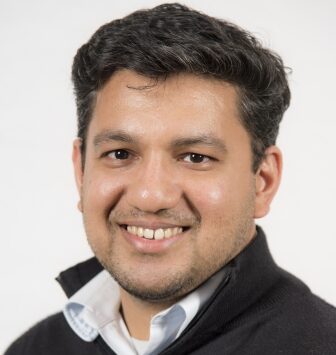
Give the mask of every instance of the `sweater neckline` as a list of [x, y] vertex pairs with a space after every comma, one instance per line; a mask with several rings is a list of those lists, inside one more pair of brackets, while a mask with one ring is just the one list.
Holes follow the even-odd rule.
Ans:
[[[257, 303], [260, 298], [270, 289], [274, 286], [280, 276], [280, 272], [271, 255], [267, 244], [266, 237], [262, 229], [257, 225], [257, 233], [255, 237], [239, 254], [224, 267], [226, 276], [220, 284], [214, 293], [201, 309], [178, 339], [165, 350], [161, 354], [174, 354], [174, 349], [183, 347], [184, 351], [187, 353], [198, 347], [210, 338], [224, 331], [232, 321], [249, 308], [252, 304]], [[57, 279], [67, 296], [70, 297], [78, 290], [96, 275], [104, 269], [96, 258], [92, 258], [68, 269], [60, 273]], [[201, 334], [197, 331], [200, 327], [203, 329]]]

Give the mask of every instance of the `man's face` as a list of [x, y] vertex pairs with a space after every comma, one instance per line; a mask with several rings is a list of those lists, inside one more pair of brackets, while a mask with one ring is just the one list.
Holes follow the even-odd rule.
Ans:
[[140, 298], [153, 301], [174, 300], [198, 286], [234, 257], [251, 239], [255, 232], [254, 218], [255, 208], [255, 176], [251, 170], [252, 160], [249, 137], [239, 120], [237, 108], [237, 93], [233, 86], [225, 83], [188, 74], [178, 75], [156, 83], [131, 71], [124, 70], [116, 73], [98, 94], [93, 117], [88, 130], [84, 172], [80, 171], [79, 142], [75, 143], [74, 157], [85, 227], [89, 243], [98, 259], [126, 291]]

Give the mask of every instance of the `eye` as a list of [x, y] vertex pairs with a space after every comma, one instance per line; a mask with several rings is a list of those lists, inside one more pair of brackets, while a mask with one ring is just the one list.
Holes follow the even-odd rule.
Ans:
[[183, 160], [187, 162], [194, 163], [205, 163], [211, 160], [210, 159], [208, 156], [200, 154], [194, 153], [188, 153], [188, 154], [184, 156]]
[[113, 159], [122, 160], [128, 159], [129, 157], [129, 152], [123, 149], [118, 149], [120, 150], [116, 150], [108, 152], [106, 155], [107, 156]]

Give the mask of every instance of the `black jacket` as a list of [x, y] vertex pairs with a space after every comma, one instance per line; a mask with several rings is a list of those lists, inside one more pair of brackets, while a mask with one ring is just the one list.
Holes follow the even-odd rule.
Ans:
[[[248, 247], [226, 266], [228, 272], [226, 277], [210, 299], [191, 322], [179, 338], [160, 354], [167, 355], [193, 354], [202, 355], [210, 354], [237, 355], [336, 355], [336, 309], [311, 293], [307, 286], [299, 280], [276, 265], [269, 252], [264, 234], [259, 228], [258, 234]], [[60, 312], [35, 325], [10, 346], [5, 355], [101, 355], [115, 354], [99, 336], [93, 343], [84, 342], [72, 330]], [[71, 296], [101, 270], [102, 266], [93, 258], [61, 273], [58, 279], [68, 297]]]

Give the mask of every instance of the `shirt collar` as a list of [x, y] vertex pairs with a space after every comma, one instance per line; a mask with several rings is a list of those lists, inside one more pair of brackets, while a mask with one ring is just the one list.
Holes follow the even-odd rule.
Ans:
[[80, 289], [69, 299], [64, 309], [64, 315], [69, 324], [79, 337], [86, 341], [92, 341], [99, 335], [99, 329], [103, 327], [106, 324], [117, 320], [119, 316], [120, 301], [119, 288], [117, 284], [107, 271], [103, 270]]
[[[120, 297], [119, 286], [107, 271], [103, 270], [80, 289], [69, 299], [64, 309], [64, 314], [66, 319], [71, 327], [79, 337], [88, 342], [95, 340], [104, 326], [110, 323], [121, 321], [120, 310]], [[224, 276], [224, 269], [214, 275], [198, 288], [167, 309], [160, 312], [153, 317], [151, 323], [151, 333], [160, 332], [156, 336], [153, 333], [149, 342], [149, 348], [161, 348], [167, 345], [180, 335], [194, 317], [198, 311], [215, 290], [222, 280]]]

